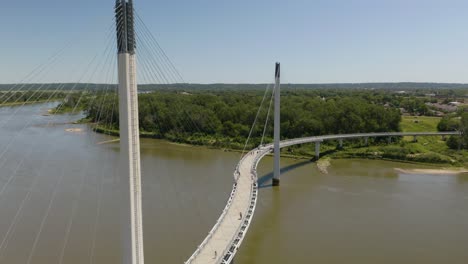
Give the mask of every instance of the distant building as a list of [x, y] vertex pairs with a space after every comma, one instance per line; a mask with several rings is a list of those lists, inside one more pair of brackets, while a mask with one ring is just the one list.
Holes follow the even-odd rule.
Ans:
[[458, 106], [459, 105], [449, 104], [431, 103], [427, 102], [429, 103], [426, 103], [427, 106], [432, 107], [440, 111], [447, 112], [455, 112], [457, 110]]

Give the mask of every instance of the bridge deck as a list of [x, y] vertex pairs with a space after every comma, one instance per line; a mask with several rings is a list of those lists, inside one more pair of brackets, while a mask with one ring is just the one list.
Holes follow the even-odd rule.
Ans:
[[[186, 263], [198, 263], [202, 264], [219, 263], [229, 263], [238, 247], [232, 247], [232, 245], [240, 243], [240, 241], [235, 242], [236, 238], [242, 240], [245, 232], [246, 232], [255, 208], [256, 196], [256, 175], [252, 174], [252, 166], [257, 158], [256, 151], [251, 151], [242, 159], [238, 166], [239, 170], [239, 174], [227, 205], [224, 210], [223, 213], [203, 243]], [[242, 230], [242, 226], [246, 227]]]
[[387, 137], [410, 136], [440, 136], [459, 135], [461, 132], [451, 131], [449, 132], [393, 132], [371, 133], [367, 133], [345, 134], [331, 135], [317, 136], [302, 138], [292, 139], [281, 141], [281, 148], [293, 145], [325, 141], [328, 140], [351, 139], [355, 138], [378, 137]]

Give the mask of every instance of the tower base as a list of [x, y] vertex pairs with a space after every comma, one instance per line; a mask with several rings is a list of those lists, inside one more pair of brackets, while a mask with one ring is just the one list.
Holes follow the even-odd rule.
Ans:
[[272, 181], [272, 186], [279, 186], [280, 184], [280, 179], [273, 178]]

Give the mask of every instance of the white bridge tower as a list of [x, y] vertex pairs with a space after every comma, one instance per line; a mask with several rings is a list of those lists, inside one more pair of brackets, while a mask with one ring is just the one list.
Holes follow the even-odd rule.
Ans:
[[139, 124], [138, 119], [138, 99], [136, 73], [136, 55], [135, 57], [136, 43], [134, 25], [134, 12], [132, 0], [116, 0], [115, 12], [116, 20], [118, 55], [119, 124], [120, 134], [120, 162], [121, 184], [124, 186], [121, 191], [123, 196], [121, 205], [122, 215], [122, 224], [123, 232], [122, 236], [123, 244], [123, 264], [144, 264], [143, 237], [142, 214], [141, 181], [140, 158]]
[[272, 183], [273, 186], [279, 186], [280, 182], [280, 124], [280, 63], [276, 63], [275, 72], [274, 103], [274, 175]]

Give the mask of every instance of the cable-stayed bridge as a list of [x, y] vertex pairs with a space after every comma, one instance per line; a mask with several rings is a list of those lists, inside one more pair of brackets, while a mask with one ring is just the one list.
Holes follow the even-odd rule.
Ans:
[[[269, 144], [252, 150], [245, 155], [239, 163], [234, 173], [234, 185], [225, 208], [214, 226], [205, 239], [186, 263], [231, 263], [249, 228], [255, 209], [258, 196], [257, 173], [257, 167], [262, 158], [274, 151], [274, 144]], [[346, 139], [386, 137], [387, 138], [409, 136], [417, 137], [428, 136], [440, 136], [459, 135], [459, 132], [390, 132], [386, 133], [366, 133], [335, 135], [328, 135], [285, 140], [280, 142], [280, 148], [301, 144], [314, 143], [320, 146], [320, 143], [328, 140], [339, 141]]]
[[[122, 217], [123, 243], [123, 258], [122, 263], [143, 264], [144, 260], [142, 205], [141, 193], [142, 186], [141, 177], [137, 83], [137, 47], [141, 46], [143, 50], [155, 49], [160, 56], [155, 59], [148, 59], [140, 62], [152, 71], [142, 73], [142, 78], [150, 79], [155, 76], [167, 83], [183, 80], [180, 75], [164, 53], [152, 39], [152, 35], [141, 34], [134, 28], [135, 20], [139, 20], [133, 9], [133, 1], [117, 0], [115, 8], [116, 36], [118, 55], [114, 65], [118, 70], [119, 113], [120, 137], [120, 152], [121, 158], [119, 164], [120, 181], [126, 182], [125, 188], [118, 191], [122, 194], [121, 207], [129, 214]], [[257, 175], [256, 168], [263, 157], [273, 152], [275, 160], [273, 185], [278, 187], [280, 179], [279, 171], [280, 165], [280, 148], [299, 144], [316, 143], [316, 157], [320, 155], [320, 143], [327, 140], [335, 140], [340, 141], [348, 139], [357, 138], [415, 136], [438, 136], [457, 135], [458, 132], [439, 132], [406, 133], [394, 132], [320, 136], [280, 141], [279, 119], [280, 97], [280, 68], [278, 63], [275, 68], [274, 111], [274, 143], [265, 145], [252, 150], [243, 155], [234, 172], [233, 187], [225, 207], [215, 224], [206, 237], [186, 263], [232, 263], [236, 254], [246, 235], [253, 218], [258, 196]], [[56, 196], [55, 190], [46, 213], [39, 226], [39, 231], [33, 242], [33, 249], [28, 258], [27, 264], [32, 263], [32, 258], [45, 222], [50, 212], [51, 205]], [[5, 237], [8, 237], [14, 225], [14, 220]], [[69, 225], [73, 225], [73, 212]], [[112, 56], [113, 52], [110, 48], [107, 52]], [[0, 245], [0, 249], [4, 246], [5, 239]], [[69, 241], [67, 232], [65, 241]], [[266, 123], [263, 130], [265, 136]], [[63, 254], [60, 259], [61, 264], [63, 260]], [[60, 84], [55, 91], [60, 89]], [[18, 89], [24, 86], [20, 84]]]

